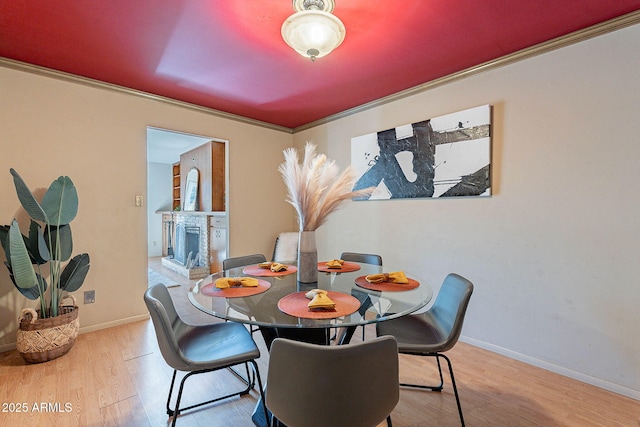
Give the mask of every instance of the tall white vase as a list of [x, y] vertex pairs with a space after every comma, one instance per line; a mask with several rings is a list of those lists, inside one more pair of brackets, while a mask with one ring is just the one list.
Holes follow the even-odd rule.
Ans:
[[300, 231], [299, 234], [298, 255], [297, 266], [297, 281], [303, 283], [310, 283], [317, 282], [318, 278], [317, 264], [318, 263], [315, 231]]

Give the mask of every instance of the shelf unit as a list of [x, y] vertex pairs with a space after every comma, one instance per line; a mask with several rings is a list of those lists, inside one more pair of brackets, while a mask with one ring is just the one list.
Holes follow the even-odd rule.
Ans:
[[172, 209], [175, 210], [181, 208], [181, 181], [180, 162], [177, 162], [172, 165], [173, 179], [173, 198]]

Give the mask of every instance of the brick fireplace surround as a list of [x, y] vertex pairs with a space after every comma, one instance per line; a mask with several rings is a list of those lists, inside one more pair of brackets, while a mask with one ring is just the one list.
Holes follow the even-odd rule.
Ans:
[[[166, 257], [162, 258], [162, 265], [165, 267], [190, 280], [199, 279], [210, 275], [209, 249], [210, 245], [209, 238], [209, 230], [208, 226], [209, 214], [205, 212], [173, 212], [174, 229], [181, 225], [185, 227], [199, 228], [199, 242], [198, 246], [199, 250], [196, 263], [191, 268], [187, 268], [184, 264], [171, 257]], [[178, 247], [178, 242], [175, 242], [175, 246]]]

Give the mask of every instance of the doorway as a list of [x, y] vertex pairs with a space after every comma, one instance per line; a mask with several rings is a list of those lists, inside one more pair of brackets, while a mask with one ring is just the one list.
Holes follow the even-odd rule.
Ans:
[[[146, 198], [148, 247], [148, 262], [149, 284], [161, 281], [168, 286], [187, 284], [191, 281], [162, 266], [162, 258], [167, 255], [166, 241], [167, 233], [166, 214], [175, 211], [175, 204], [176, 190], [180, 198], [180, 183], [176, 186], [174, 165], [179, 164], [181, 154], [201, 146], [211, 141], [224, 143], [225, 159], [225, 189], [228, 185], [228, 165], [227, 146], [228, 142], [214, 137], [190, 134], [178, 131], [153, 127], [147, 127], [147, 194]], [[225, 213], [227, 208], [229, 203], [225, 203]], [[170, 247], [176, 244], [172, 241]]]

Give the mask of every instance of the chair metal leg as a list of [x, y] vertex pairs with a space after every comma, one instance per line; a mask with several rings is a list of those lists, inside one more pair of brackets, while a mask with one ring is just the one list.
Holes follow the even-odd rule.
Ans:
[[266, 398], [264, 392], [264, 390], [261, 379], [257, 363], [254, 359], [251, 361], [253, 368], [254, 372], [254, 376], [257, 378], [260, 397], [260, 398], [263, 403], [263, 406], [262, 404], [264, 410], [265, 420], [269, 420], [269, 412], [266, 406]]
[[430, 354], [426, 355], [419, 355], [422, 356], [430, 356], [436, 358], [439, 374], [440, 380], [440, 384], [436, 386], [427, 385], [423, 385], [404, 383], [400, 383], [400, 386], [411, 387], [415, 388], [428, 389], [432, 391], [440, 392], [443, 388], [444, 384], [443, 373], [442, 375], [442, 370], [439, 358], [439, 354]]
[[338, 345], [344, 345], [349, 343], [357, 327], [353, 326], [348, 326], [350, 327], [344, 327], [342, 332], [337, 342]]
[[462, 410], [458, 392], [457, 387], [455, 381], [452, 365], [450, 360], [447, 356], [443, 354], [439, 354], [438, 356], [442, 357], [447, 361], [452, 382], [452, 384], [454, 392], [456, 399], [461, 425], [464, 427], [465, 425]]
[[173, 416], [174, 412], [170, 407], [170, 402], [175, 382], [176, 374], [177, 376], [177, 372], [178, 371], [174, 370], [170, 387], [166, 406], [168, 416]]
[[227, 368], [231, 371], [231, 372], [243, 382], [252, 388], [252, 390], [255, 385], [255, 375], [250, 375], [248, 363], [245, 363], [246, 375], [246, 377], [232, 367]]
[[[175, 426], [177, 419], [181, 412], [198, 407], [219, 401], [230, 397], [248, 394], [253, 387], [252, 383], [243, 382], [248, 386], [245, 389], [193, 405], [181, 408], [180, 403], [185, 383], [188, 378], [193, 375], [198, 374], [217, 371], [222, 369], [229, 368], [235, 365], [231, 365], [214, 369], [210, 369], [190, 372], [185, 375], [181, 381], [178, 392], [174, 409], [171, 409], [170, 402], [177, 372], [175, 369], [172, 379], [167, 402], [167, 414], [173, 418], [171, 426]], [[254, 374], [258, 379], [259, 383], [261, 384], [259, 373], [256, 362], [252, 360], [246, 363], [252, 363], [254, 368]], [[247, 376], [249, 376], [248, 365], [247, 365]]]
[[436, 353], [436, 359], [439, 372], [440, 382], [441, 380], [440, 385], [433, 388], [431, 389], [434, 391], [441, 391], [443, 387], [444, 383], [443, 375], [440, 360], [438, 355]]
[[[440, 385], [436, 386], [423, 385], [400, 383], [401, 386], [408, 387], [418, 388], [423, 389], [428, 389], [439, 392], [443, 389], [444, 382], [440, 360], [440, 357], [444, 358], [447, 362], [449, 369], [453, 389], [456, 400], [459, 415], [462, 427], [466, 426], [465, 425], [460, 400], [456, 384], [451, 361], [445, 354], [439, 353], [435, 353], [431, 354], [419, 354], [419, 356], [431, 356], [436, 358], [440, 379]], [[410, 352], [405, 354], [411, 354]]]
[[391, 415], [388, 415], [387, 418], [387, 425], [388, 427], [392, 427], [392, 424]]

